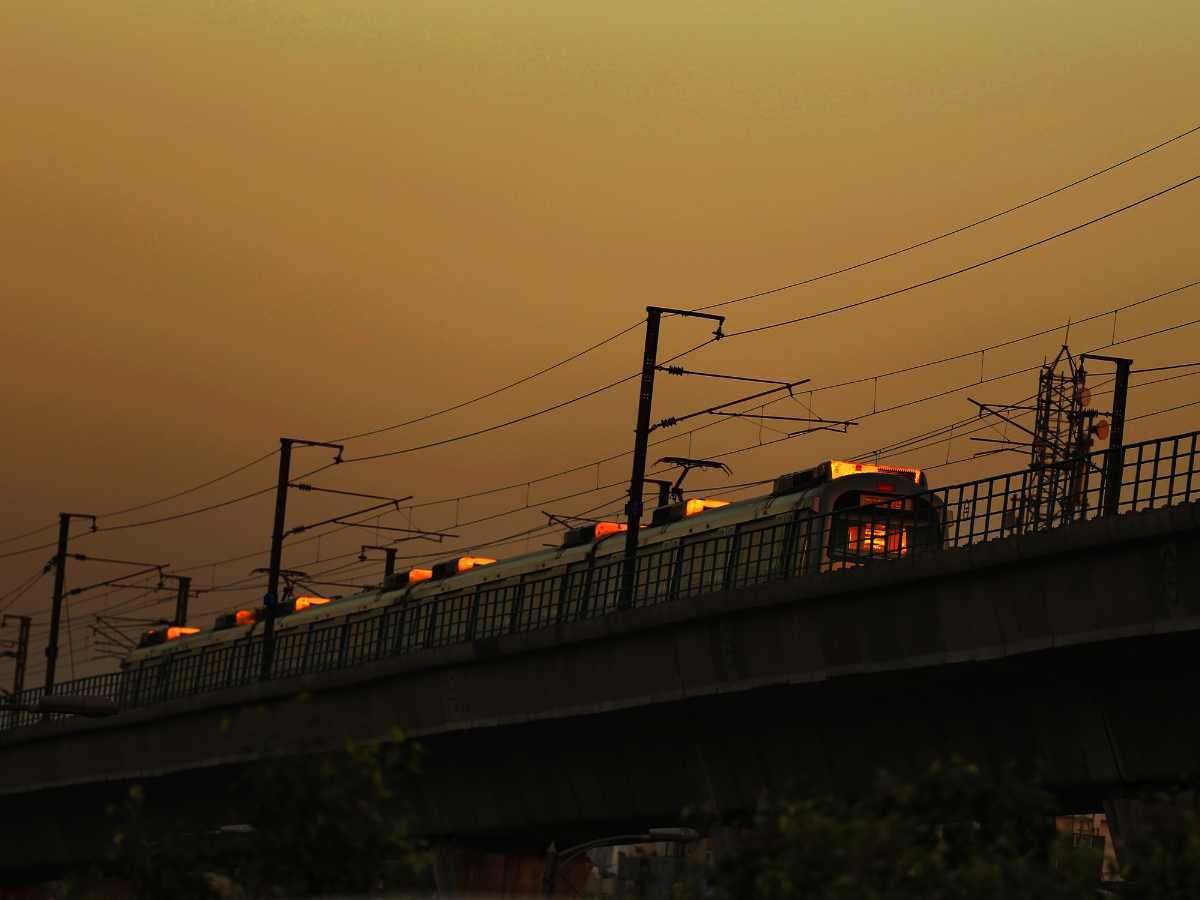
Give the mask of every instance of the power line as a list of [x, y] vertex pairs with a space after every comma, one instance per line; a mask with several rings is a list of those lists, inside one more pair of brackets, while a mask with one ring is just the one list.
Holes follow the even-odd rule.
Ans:
[[[144, 509], [167, 502], [211, 486], [236, 475], [270, 458], [278, 453], [277, 449], [272, 451], [209, 480], [169, 495], [137, 505], [100, 514], [96, 518], [104, 518], [113, 517]], [[0, 539], [0, 544], [8, 543], [58, 527], [56, 522], [48, 525], [19, 534]]]
[[836, 307], [778, 322], [728, 333], [725, 337], [728, 339], [792, 325], [836, 314], [878, 302], [940, 282], [1008, 258], [1066, 236], [1130, 210], [1190, 184], [1200, 178], [1198, 174], [1123, 206], [1066, 229], [1012, 249], [1000, 254], [910, 285]]
[[[1064, 326], [1054, 325], [1028, 334], [963, 352], [868, 376], [815, 388], [805, 392], [810, 395], [857, 384], [880, 380], [934, 366], [983, 354], [1052, 333]], [[476, 492], [409, 505], [403, 509], [410, 510], [454, 503], [529, 486], [586, 470], [628, 455], [630, 451], [624, 450], [595, 460], [542, 476]], [[1071, 324], [1078, 325], [1121, 313], [1130, 309], [1161, 300], [1200, 285], [1200, 281], [1193, 281], [1077, 320]], [[239, 556], [182, 567], [177, 571], [191, 571], [206, 567], [242, 561], [256, 556], [263, 551], [259, 550]], [[939, 392], [901, 405], [873, 411], [872, 415], [923, 402], [965, 389], [972, 385], [966, 385], [947, 392]], [[720, 420], [653, 442], [653, 446], [682, 438], [719, 424]], [[342, 530], [340, 526], [291, 544], [293, 547], [305, 542], [310, 542]], [[1003, 375], [999, 378], [1034, 370], [1034, 366]], [[1138, 340], [1162, 332], [1150, 332], [1124, 341]], [[992, 378], [970, 383], [985, 383], [996, 379]], [[611, 485], [597, 485], [597, 490]], [[512, 512], [517, 512], [529, 507], [520, 507]]]
[[460, 402], [436, 411], [398, 423], [338, 438], [334, 442], [340, 443], [375, 435], [419, 423], [491, 398], [561, 367], [620, 338], [641, 326], [645, 320], [643, 319], [630, 326], [559, 361], [496, 389], [484, 393], [465, 401]]
[[[959, 275], [1036, 247], [1112, 217], [1188, 184], [1197, 179], [1198, 175], [1101, 216], [1002, 254], [927, 280], [849, 304], [781, 322], [730, 333], [728, 337], [741, 336], [822, 317], [886, 299]], [[460, 435], [396, 450], [347, 459], [344, 462], [363, 462], [434, 448], [492, 432], [566, 407], [633, 380], [637, 375], [632, 375], [536, 411]], [[706, 309], [750, 299], [870, 264], [986, 222], [1102, 174], [1192, 133], [1200, 128], [1196, 127], [1127, 159], [1039, 197], [958, 229], [862, 263], [791, 285], [700, 308]], [[639, 327], [638, 322], [560, 361], [502, 387], [435, 412], [400, 423], [351, 435], [341, 439], [345, 441], [381, 433], [429, 419], [483, 400], [551, 371], [611, 342]], [[272, 488], [265, 488], [218, 503], [160, 518], [105, 527], [99, 530], [112, 531], [165, 523], [223, 508], [268, 493]], [[275, 450], [216, 478], [163, 498], [105, 514], [110, 517], [154, 506], [215, 484], [271, 457]], [[675, 361], [712, 342], [706, 341], [670, 359]], [[38, 529], [5, 540], [14, 540], [45, 530]], [[302, 477], [330, 468], [326, 465]]]
[[9, 592], [5, 597], [7, 601], [0, 608], [0, 613], [2, 613], [14, 605], [47, 573], [48, 569], [43, 567], [27, 580]]
[[1163, 409], [1162, 409], [1132, 417], [1126, 419], [1126, 423], [1163, 414], [1198, 405], [1200, 405], [1200, 400], [1198, 400]]
[[[893, 458], [903, 453], [909, 453], [949, 443], [955, 439], [997, 426], [993, 421], [975, 429], [954, 432], [955, 430], [978, 420], [979, 415], [967, 417], [873, 450], [864, 451], [851, 457], [852, 460], [866, 459], [876, 455], [883, 459]], [[1130, 385], [1129, 390], [1134, 390], [1191, 377], [1200, 376], [1200, 370], [1177, 375], [1170, 376]], [[1111, 393], [1111, 390], [1093, 391], [1093, 398]], [[1141, 372], [1156, 371], [1177, 367], [1159, 367], [1157, 368], [1137, 370]], [[919, 442], [945, 434], [951, 433], [947, 436], [938, 440], [930, 440], [926, 443]], [[1018, 403], [1029, 402], [1036, 394], [1023, 397]], [[1112, 382], [1112, 378], [1098, 383], [1097, 388]], [[1015, 414], [1014, 418], [1021, 418], [1027, 415], [1028, 411]], [[921, 466], [925, 469], [937, 468], [939, 466]], [[1130, 342], [1140, 339], [1136, 337], [1128, 340]], [[1093, 349], [1105, 349], [1103, 346]]]
[[171, 501], [211, 486], [243, 472], [275, 456], [279, 452], [277, 448], [246, 463], [226, 472], [221, 475], [180, 491], [154, 500], [121, 509], [100, 513], [96, 518], [109, 518], [127, 514]]
[[[692, 311], [700, 311], [735, 304], [823, 280], [877, 263], [928, 245], [995, 220], [1087, 182], [1185, 138], [1200, 130], [1199, 124], [1139, 152], [1059, 187], [972, 222], [906, 246], [860, 262], [785, 285], [696, 308]], [[644, 319], [562, 360], [501, 387], [437, 411], [398, 423], [337, 438], [338, 443], [378, 434], [415, 424], [490, 398], [565, 365], [620, 338], [641, 326]]]
[[1070, 189], [1125, 165], [1184, 138], [1200, 130], [1199, 124], [1162, 142], [1069, 183], [985, 217], [926, 239], [863, 261], [798, 281], [739, 297], [695, 308], [695, 311], [703, 311], [744, 302], [810, 284], [865, 267], [931, 244], [995, 220]]
[[[882, 380], [889, 377], [986, 353], [1057, 331], [1062, 325], [1057, 325], [1036, 332], [969, 351], [874, 375], [809, 390], [803, 393], [812, 394], [865, 382]], [[470, 494], [410, 505], [406, 510], [445, 504], [515, 489], [581, 471], [628, 455], [630, 451], [620, 452], [548, 475]], [[1164, 298], [1200, 285], [1200, 281], [1194, 281], [1124, 305], [1089, 316], [1072, 323], [1078, 325], [1119, 313], [1138, 306]], [[445, 442], [433, 443], [371, 456], [345, 460], [345, 462], [353, 462], [412, 452]], [[709, 424], [655, 443], [661, 443], [691, 434], [716, 423]], [[581, 396], [589, 396], [636, 377], [632, 375], [620, 381]], [[502, 427], [508, 423], [502, 423], [465, 437]], [[713, 341], [704, 341], [701, 347]]]
[[[783, 321], [725, 334], [726, 339], [753, 334], [772, 329], [796, 324], [846, 311], [894, 297], [975, 270], [1061, 238], [1128, 211], [1190, 184], [1200, 178], [1199, 174], [1118, 208], [1071, 227], [997, 255], [910, 285], [847, 304]], [[638, 375], [632, 374], [601, 387], [529, 414], [448, 439], [342, 460], [347, 463], [371, 461], [440, 446], [491, 432], [556, 410], [596, 395], [634, 379]], [[662, 363], [672, 362], [716, 341], [714, 337]]]
[[[1200, 129], [1197, 125], [1135, 154], [1059, 187], [977, 220], [884, 254], [789, 284], [696, 308], [700, 311], [743, 302], [833, 277], [906, 253], [995, 220], [1103, 175], [1191, 135]], [[620, 338], [639, 327], [644, 320], [635, 323], [559, 361], [497, 388], [460, 402], [402, 422], [345, 436], [337, 440], [347, 441], [375, 435], [422, 422], [491, 398], [559, 368]], [[995, 258], [923, 283], [843, 307], [773, 325], [733, 333], [746, 334], [822, 316], [879, 300], [962, 273], [1067, 234], [1161, 195], [1164, 191], [1067, 231]], [[165, 503], [223, 481], [272, 457], [278, 450], [272, 451], [212, 479], [154, 500], [101, 514], [101, 518], [115, 517]], [[631, 376], [569, 401], [514, 420], [451, 439], [459, 440], [485, 433], [549, 412], [616, 386], [635, 377]], [[106, 530], [162, 523], [224, 507], [260, 495], [266, 491], [243, 495], [234, 499], [173, 516], [120, 526], [110, 526]], [[446, 442], [434, 442], [399, 451], [359, 458], [359, 462], [439, 446]], [[0, 539], [0, 544], [12, 542], [54, 528], [50, 525]]]
[[41, 527], [35, 528], [28, 531], [0, 539], [0, 544], [6, 544], [47, 531], [53, 530], [58, 527], [58, 522], [53, 522]]
[[348, 464], [370, 461], [402, 455], [422, 450], [435, 448], [496, 431], [566, 407], [599, 394], [635, 379], [636, 375], [629, 375], [600, 387], [536, 411], [479, 429], [452, 437], [399, 449], [357, 457], [344, 458], [343, 462]]
[[[484, 542], [466, 545], [459, 548], [445, 550], [444, 554], [451, 555], [461, 552], [503, 546], [536, 536], [540, 534], [550, 533], [554, 529], [550, 526], [536, 526], [532, 528], [526, 529]], [[769, 483], [771, 479], [758, 480], [737, 485], [728, 485], [715, 488], [693, 490], [688, 493], [705, 493], [711, 495], [717, 495], [734, 492]], [[319, 571], [310, 575], [310, 580], [315, 580], [321, 576], [369, 565], [365, 563], [350, 563]], [[917, 447], [908, 447], [909, 452], [944, 443], [956, 437], [962, 437], [979, 430], [994, 427], [992, 422], [971, 431], [959, 433], [948, 438]], [[1131, 418], [1129, 421], [1145, 418], [1193, 406], [1200, 405], [1200, 400], [1156, 411]], [[1145, 387], [1162, 382], [1200, 375], [1200, 372], [1191, 372], [1180, 375], [1172, 376], [1140, 384], [1133, 387]], [[1163, 329], [1126, 339], [1116, 343], [1127, 343], [1142, 339], [1147, 336], [1151, 336], [1183, 327], [1190, 323], [1185, 323], [1167, 329]], [[714, 458], [736, 454], [765, 444], [757, 444], [714, 455]], [[239, 585], [235, 584], [228, 586], [235, 591], [252, 590], [258, 586], [252, 585]], [[611, 503], [617, 500], [607, 500], [581, 513], [585, 515]], [[167, 602], [172, 598], [163, 597], [141, 606], [147, 607]], [[493, 515], [466, 523], [462, 523], [459, 527], [493, 519], [499, 516]], [[944, 426], [929, 433], [943, 432], [962, 423], [953, 423], [949, 426]], [[352, 552], [336, 557], [328, 557], [326, 561], [358, 555]], [[422, 558], [425, 554], [414, 554], [399, 558], [406, 559], [415, 559]], [[922, 467], [928, 469], [938, 468], [954, 463], [948, 463]], [[561, 498], [541, 501], [539, 505], [556, 502]], [[776, 441], [766, 443], [778, 443], [791, 438], [791, 436], [786, 436]], [[361, 577], [350, 573], [350, 578]], [[517, 510], [532, 508], [528, 505]], [[224, 587], [218, 587], [214, 589], [223, 591]], [[582, 493], [593, 493], [595, 489]], [[1157, 369], [1150, 369], [1142, 371], [1154, 371]], [[1010, 377], [1012, 373], [1008, 375], [998, 377]], [[361, 587], [368, 587], [371, 585], [361, 585]], [[1017, 370], [1018, 373], [1027, 370]], [[972, 385], [966, 385], [963, 389]], [[878, 415], [885, 411], [879, 411]], [[304, 565], [310, 565], [307, 561]]]
[[[627, 451], [600, 459], [595, 462], [591, 462], [559, 473], [555, 473], [549, 476], [545, 476], [525, 482], [519, 482], [507, 487], [478, 492], [471, 495], [463, 495], [459, 498], [448, 498], [442, 501], [434, 501], [424, 504], [419, 504], [415, 506], [428, 506], [476, 496], [481, 496], [485, 494], [492, 493], [526, 484], [527, 485], [539, 481], [548, 480], [559, 475], [575, 471], [579, 471], [626, 454]], [[1083, 322], [1108, 315], [1164, 297], [1191, 287], [1200, 282], [1195, 282], [1186, 285], [1142, 299], [1106, 312], [1094, 315], [1078, 322]], [[880, 410], [875, 410], [871, 413], [857, 418], [865, 418], [871, 415], [875, 415], [923, 402], [953, 393], [967, 388], [983, 382], [972, 382], [966, 385], [940, 392]], [[945, 361], [961, 358], [968, 356], [981, 351], [973, 351], [966, 354], [960, 354], [921, 364], [917, 366], [907, 368], [887, 373], [882, 373], [878, 376], [871, 376], [876, 378], [888, 377], [893, 374], [897, 374], [930, 365], [935, 365]], [[531, 508], [532, 504], [525, 504], [525, 505], [509, 510], [487, 516], [465, 523], [460, 523], [460, 527], [476, 524], [486, 521], [492, 520], [516, 513]], [[612, 482], [614, 483], [603, 485], [599, 485], [595, 488], [586, 491], [576, 492], [562, 497], [539, 501], [539, 505], [543, 505], [547, 503], [560, 502], [561, 500], [584, 495], [602, 489], [615, 486], [624, 482]], [[1150, 332], [1130, 338], [1124, 339], [1115, 343], [1126, 343], [1174, 330], [1195, 323], [1200, 320], [1195, 320], [1192, 322], [1186, 323]], [[1040, 336], [1055, 330], [1057, 330], [1058, 325], [1053, 328], [1041, 331], [1019, 338], [997, 344], [991, 345], [986, 348], [981, 348], [982, 351], [1012, 344], [1025, 339], [1036, 336]], [[769, 441], [727, 452], [721, 455], [731, 455], [751, 449], [755, 446], [766, 446], [780, 441]], [[1032, 370], [1035, 366], [987, 379], [984, 381], [991, 381], [1006, 377], [1010, 377], [1014, 374], [1019, 374], [1020, 372]], [[236, 557], [214, 564], [220, 564], [225, 562], [236, 561], [254, 556], [261, 551], [257, 551], [240, 557]], [[833, 385], [815, 389], [810, 394], [855, 382], [848, 382], [841, 385]], [[323, 533], [307, 540], [313, 540], [339, 529], [331, 529], [330, 532]], [[698, 431], [719, 423], [715, 422], [692, 430]], [[673, 440], [691, 433], [691, 432], [674, 436], [666, 440]], [[189, 569], [199, 568], [213, 563], [206, 563], [191, 567]], [[243, 591], [252, 587], [248, 585], [236, 588]], [[870, 376], [866, 379], [857, 379], [856, 383], [866, 380], [871, 380]], [[236, 501], [226, 501], [225, 505]]]

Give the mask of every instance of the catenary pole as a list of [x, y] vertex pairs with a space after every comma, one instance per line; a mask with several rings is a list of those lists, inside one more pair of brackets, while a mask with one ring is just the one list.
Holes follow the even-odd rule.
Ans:
[[287, 495], [290, 484], [290, 466], [293, 446], [325, 447], [338, 450], [334, 462], [340, 462], [344, 447], [339, 444], [280, 437], [280, 455], [272, 538], [268, 570], [268, 584], [264, 599], [265, 616], [260, 673], [261, 680], [268, 680], [272, 671], [274, 648], [274, 634], [279, 602], [279, 585], [286, 514]]
[[711, 319], [718, 322], [714, 335], [717, 339], [723, 336], [721, 328], [724, 322], [723, 316], [652, 306], [648, 306], [642, 371], [639, 390], [637, 420], [628, 499], [626, 510], [627, 526], [622, 573], [621, 591], [618, 602], [620, 608], [632, 607], [636, 578], [636, 563], [640, 528], [644, 505], [643, 497], [653, 395], [661, 319], [664, 313], [688, 317]]
[[14, 698], [18, 697], [24, 689], [24, 683], [27, 664], [31, 622], [31, 616], [15, 615], [7, 615], [0, 618], [0, 627], [5, 626], [10, 619], [18, 621], [18, 633], [15, 650], [0, 655], [12, 655], [15, 663], [12, 693]]
[[174, 621], [176, 626], [185, 626], [187, 623], [190, 588], [192, 580], [190, 576], [175, 576], [178, 581], [178, 587], [175, 616]]
[[1108, 516], [1118, 514], [1123, 475], [1123, 435], [1125, 422], [1129, 382], [1133, 359], [1086, 354], [1083, 358], [1111, 362], [1116, 366], [1111, 414], [1109, 441], [1104, 478], [1103, 515]]
[[45, 653], [47, 662], [44, 685], [44, 696], [50, 697], [54, 691], [59, 634], [64, 596], [66, 565], [70, 523], [73, 518], [87, 518], [92, 520], [92, 528], [95, 529], [95, 517], [87, 514], [60, 513], [57, 551], [54, 561], [55, 574], [49, 635]]

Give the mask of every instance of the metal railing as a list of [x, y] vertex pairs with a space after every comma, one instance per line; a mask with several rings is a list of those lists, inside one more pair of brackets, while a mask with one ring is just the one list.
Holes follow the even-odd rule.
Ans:
[[[874, 496], [819, 514], [802, 509], [641, 548], [637, 560], [634, 606], [647, 606], [706, 593], [748, 587], [788, 578], [837, 571], [1069, 526], [1110, 512], [1127, 513], [1200, 499], [1200, 431], [1125, 446], [1119, 489], [1111, 491], [1106, 483], [1106, 451], [1053, 467], [1013, 472], [904, 496]], [[350, 667], [381, 658], [526, 631], [608, 614], [618, 608], [623, 563], [618, 555], [488, 583], [428, 599], [375, 609], [276, 633], [271, 677], [284, 678]], [[259, 681], [262, 639], [258, 636], [160, 657], [117, 672], [59, 683], [56, 693], [110, 697], [122, 708], [142, 706]], [[37, 713], [0, 713], [0, 731], [38, 721]], [[38, 687], [23, 692], [17, 702], [33, 706], [43, 693]]]

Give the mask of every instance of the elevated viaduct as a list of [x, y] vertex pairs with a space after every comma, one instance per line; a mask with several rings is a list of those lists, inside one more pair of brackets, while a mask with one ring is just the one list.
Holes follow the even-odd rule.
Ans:
[[230, 788], [249, 767], [268, 765], [277, 754], [319, 751], [352, 739], [385, 739], [396, 726], [428, 747], [424, 774], [409, 788], [422, 835], [494, 846], [534, 845], [675, 822], [686, 805], [706, 805], [723, 812], [752, 809], [760, 793], [796, 784], [852, 790], [883, 768], [901, 769], [945, 753], [1036, 766], [1067, 808], [1092, 809], [1130, 787], [1170, 784], [1199, 768], [1200, 725], [1191, 709], [1200, 677], [1200, 504], [1192, 502], [884, 564], [708, 594], [541, 629], [384, 659], [356, 668], [229, 689], [123, 712], [109, 719], [51, 721], [0, 735], [0, 802], [4, 809], [0, 867], [54, 866], [94, 859], [103, 849], [106, 804], [136, 783], [221, 825], [237, 814]]

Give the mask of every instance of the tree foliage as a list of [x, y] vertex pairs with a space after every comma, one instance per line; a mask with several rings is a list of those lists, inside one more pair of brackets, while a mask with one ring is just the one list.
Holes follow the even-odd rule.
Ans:
[[1138, 815], [1128, 839], [1121, 868], [1122, 883], [1119, 897], [1131, 900], [1194, 900], [1200, 896], [1200, 815], [1196, 807], [1197, 795], [1192, 792], [1173, 795], [1157, 795], [1138, 804]]
[[1098, 850], [1072, 848], [1069, 839], [1055, 831], [1051, 796], [1008, 771], [992, 776], [974, 765], [957, 759], [934, 764], [912, 782], [881, 774], [873, 790], [854, 801], [828, 795], [804, 796], [762, 804], [753, 822], [741, 829], [717, 871], [716, 895], [722, 900], [1002, 900], [1013, 898], [1048, 900], [1092, 900], [1100, 887], [1101, 857]]
[[[427, 858], [409, 832], [410, 810], [399, 788], [419, 771], [420, 749], [396, 731], [387, 742], [346, 744], [340, 751], [281, 756], [258, 761], [238, 784], [236, 808], [230, 809], [224, 828], [178, 816], [165, 823], [160, 812], [152, 816], [144, 788], [134, 785], [124, 803], [110, 809], [113, 823], [110, 860], [103, 875], [124, 884], [133, 900], [202, 900], [233, 895], [252, 898], [293, 897], [333, 893], [369, 894], [421, 884]], [[94, 877], [78, 882], [70, 896], [83, 900], [98, 893], [101, 883]]]

